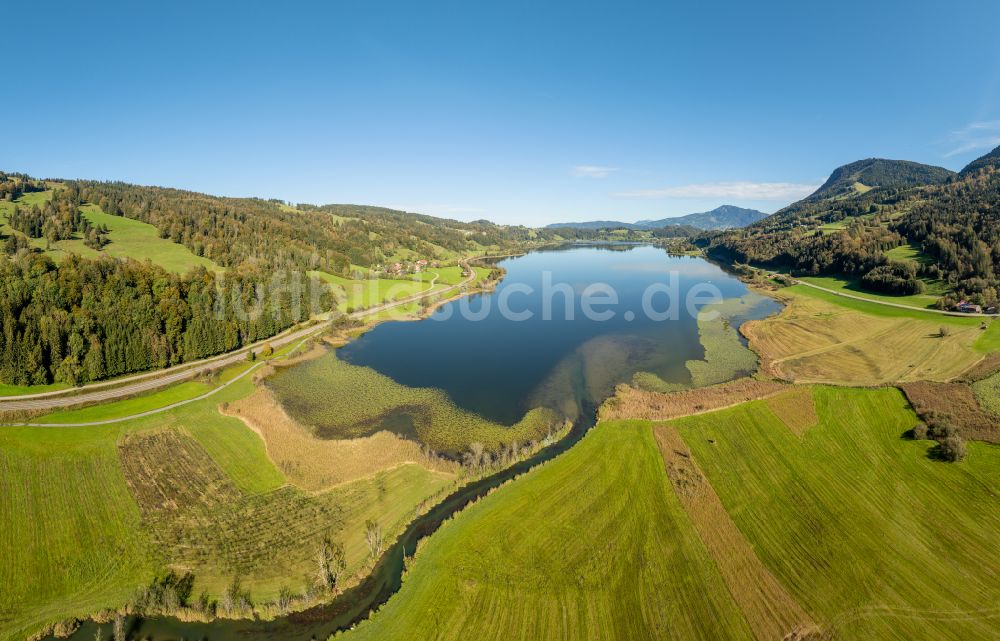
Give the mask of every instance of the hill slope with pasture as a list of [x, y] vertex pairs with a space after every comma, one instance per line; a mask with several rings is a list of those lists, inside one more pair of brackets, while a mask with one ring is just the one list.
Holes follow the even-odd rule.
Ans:
[[1000, 152], [995, 150], [956, 174], [939, 168], [899, 161], [866, 160], [839, 168], [818, 192], [743, 230], [703, 236], [695, 241], [714, 257], [729, 262], [748, 263], [774, 269], [786, 269], [799, 276], [838, 276], [848, 284], [877, 293], [908, 296], [929, 291], [937, 295], [940, 307], [951, 307], [960, 299], [970, 300], [987, 309], [1000, 301], [1000, 256], [995, 249], [1000, 243]]

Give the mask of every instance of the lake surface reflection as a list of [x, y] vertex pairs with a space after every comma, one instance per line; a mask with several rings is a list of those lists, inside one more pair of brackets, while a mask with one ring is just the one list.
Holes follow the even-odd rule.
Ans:
[[[669, 256], [664, 250], [650, 246], [598, 245], [536, 252], [500, 263], [508, 273], [495, 291], [443, 305], [427, 321], [385, 323], [324, 358], [339, 358], [351, 364], [369, 367], [410, 387], [441, 388], [460, 407], [507, 426], [516, 423], [531, 407], [548, 406], [575, 419], [582, 405], [594, 405], [610, 394], [617, 383], [628, 382], [637, 371], [651, 372], [667, 383], [690, 383], [685, 361], [703, 358], [696, 319], [683, 304], [690, 298], [714, 287], [725, 299], [740, 298], [749, 292], [743, 283], [702, 258]], [[766, 316], [779, 308], [770, 299], [759, 301], [733, 321]], [[617, 304], [592, 304], [588, 315], [584, 295], [590, 286], [591, 302], [617, 298]], [[661, 319], [671, 301], [680, 306], [675, 318]], [[606, 285], [613, 296], [609, 299], [594, 284]], [[594, 312], [610, 317], [599, 321], [592, 317]]]

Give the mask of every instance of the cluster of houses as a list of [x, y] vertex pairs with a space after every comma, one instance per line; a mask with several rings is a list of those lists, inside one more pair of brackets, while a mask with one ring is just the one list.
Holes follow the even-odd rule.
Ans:
[[[434, 268], [439, 267], [438, 261], [429, 261], [424, 259], [413, 261], [398, 262], [385, 266], [384, 273], [391, 277], [396, 277], [408, 274], [413, 274], [420, 273], [429, 267]], [[382, 266], [377, 266], [375, 271], [383, 271]]]
[[[961, 300], [955, 306], [955, 311], [972, 314], [972, 313], [979, 314], [984, 313], [984, 309], [981, 305], [975, 304], [965, 300]], [[985, 309], [986, 314], [997, 314], [998, 310], [996, 306], [991, 306]]]

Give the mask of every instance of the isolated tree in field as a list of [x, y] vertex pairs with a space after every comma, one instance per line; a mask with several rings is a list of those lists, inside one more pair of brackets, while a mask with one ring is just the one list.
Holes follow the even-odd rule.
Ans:
[[939, 330], [939, 337], [944, 338], [950, 335], [950, 328], [949, 328], [945, 326], [941, 326]]
[[382, 531], [380, 526], [376, 521], [367, 520], [365, 524], [366, 532], [366, 539], [371, 555], [373, 562], [377, 559], [382, 550], [384, 541]]
[[346, 569], [346, 558], [343, 545], [339, 543], [331, 543], [329, 539], [324, 540], [317, 558], [320, 582], [330, 591], [336, 591], [339, 579], [342, 574]]
[[926, 440], [928, 437], [928, 428], [926, 424], [921, 422], [914, 426], [911, 431], [912, 437], [915, 440]]
[[926, 412], [923, 416], [924, 420], [928, 428], [928, 436], [933, 439], [940, 440], [948, 436], [954, 435], [958, 432], [953, 423], [954, 418], [951, 414], [934, 410]]

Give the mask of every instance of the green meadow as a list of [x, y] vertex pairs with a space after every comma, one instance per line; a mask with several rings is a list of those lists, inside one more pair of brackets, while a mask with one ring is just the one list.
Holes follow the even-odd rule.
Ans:
[[147, 259], [171, 272], [182, 273], [193, 267], [200, 266], [217, 272], [221, 268], [209, 259], [195, 255], [192, 251], [183, 245], [161, 237], [159, 231], [153, 226], [143, 222], [119, 216], [114, 216], [104, 213], [98, 206], [88, 204], [81, 208], [84, 216], [96, 225], [105, 225], [109, 231], [108, 238], [111, 242], [100, 251], [116, 258], [131, 258], [142, 261]]
[[753, 635], [668, 482], [648, 422], [618, 422], [599, 425], [569, 451], [489, 495], [454, 518], [421, 544], [399, 591], [382, 609], [343, 638], [385, 641], [423, 639], [447, 640], [580, 639], [753, 639]]
[[[95, 204], [86, 204], [81, 207], [82, 215], [95, 225], [104, 225], [109, 231], [108, 237], [109, 244], [99, 251], [86, 246], [81, 238], [58, 241], [49, 245], [44, 238], [30, 239], [32, 245], [43, 250], [57, 263], [71, 253], [91, 258], [107, 255], [117, 258], [130, 258], [141, 261], [149, 260], [170, 272], [183, 273], [197, 265], [217, 272], [221, 268], [209, 259], [197, 256], [185, 246], [161, 237], [159, 231], [153, 226], [137, 220], [106, 214]], [[52, 190], [26, 194], [12, 203], [0, 201], [0, 213], [3, 223], [0, 228], [3, 233], [16, 233], [6, 225], [7, 217], [16, 205], [25, 206], [40, 205], [51, 198]]]
[[[974, 326], [982, 323], [982, 318], [970, 317], [952, 316], [914, 309], [907, 309], [883, 305], [874, 301], [897, 302], [893, 297], [879, 297], [871, 296], [873, 302], [869, 302], [845, 297], [832, 293], [801, 285], [793, 285], [785, 290], [795, 294], [799, 294], [815, 298], [853, 310], [877, 316], [896, 318], [911, 318], [928, 321], [934, 321], [949, 325]], [[807, 278], [802, 280], [822, 286], [827, 287], [820, 279]], [[856, 294], [852, 290], [844, 293]]]
[[926, 288], [924, 294], [906, 295], [893, 295], [881, 294], [863, 289], [856, 280], [849, 279], [833, 276], [812, 276], [808, 277], [800, 277], [799, 280], [832, 290], [877, 301], [888, 302], [920, 308], [933, 308], [940, 297], [949, 291], [947, 285], [939, 281], [925, 281]]
[[988, 353], [1000, 350], [1000, 322], [996, 319], [990, 321], [986, 331], [983, 332], [974, 345], [974, 348], [981, 353]]
[[139, 509], [130, 494], [119, 463], [116, 442], [119, 428], [7, 428], [0, 429], [0, 522], [0, 546], [7, 554], [0, 568], [0, 639], [22, 639], [46, 625], [72, 616], [82, 616], [127, 600], [138, 586], [148, 581], [160, 566], [149, 533], [144, 530]]
[[[81, 617], [125, 604], [137, 589], [171, 567], [195, 572], [195, 592], [219, 596], [237, 573], [258, 605], [276, 597], [283, 587], [302, 595], [324, 535], [345, 544], [349, 574], [358, 571], [369, 561], [363, 522], [376, 519], [388, 536], [411, 519], [416, 506], [443, 489], [451, 479], [411, 463], [321, 493], [305, 492], [289, 484], [267, 456], [263, 441], [238, 419], [220, 415], [217, 405], [247, 396], [254, 386], [247, 376], [209, 398], [151, 416], [103, 426], [79, 427], [0, 427], [0, 533], [0, 549], [16, 552], [0, 565], [0, 640], [20, 640], [48, 625], [73, 616]], [[206, 384], [192, 381], [136, 399], [48, 416], [48, 420], [91, 420], [123, 415], [201, 393]]]
[[[338, 298], [338, 309], [343, 312], [360, 310], [424, 293], [444, 292], [450, 287], [461, 283], [464, 279], [460, 265], [447, 267], [431, 268], [426, 271], [403, 278], [393, 279], [351, 279], [319, 271], [310, 271], [309, 275], [316, 277], [329, 285]], [[391, 318], [398, 318], [403, 315], [419, 312], [420, 308], [419, 302], [402, 305], [378, 317]], [[487, 267], [472, 266], [477, 280], [485, 279], [491, 271]]]
[[892, 260], [903, 262], [913, 262], [921, 264], [933, 263], [933, 259], [922, 251], [919, 246], [912, 244], [906, 244], [889, 250], [885, 253], [886, 257]]
[[352, 311], [367, 308], [432, 290], [432, 284], [421, 279], [414, 280], [392, 279], [373, 279], [355, 280], [319, 271], [308, 272], [328, 284], [337, 296], [340, 311]]
[[767, 567], [809, 613], [838, 639], [1000, 639], [1000, 558], [994, 553], [1000, 532], [1000, 447], [972, 442], [966, 462], [946, 464], [928, 456], [934, 442], [909, 440], [904, 436], [917, 420], [901, 393], [894, 389], [866, 390], [815, 388], [814, 397], [819, 423], [798, 437], [760, 401], [728, 410], [674, 422], [729, 514]]
[[16, 396], [64, 390], [69, 388], [69, 385], [64, 383], [56, 383], [44, 385], [13, 385], [0, 383], [0, 396]]
[[[676, 430], [688, 451], [673, 449], [669, 456], [697, 464], [722, 507], [719, 513], [697, 511], [697, 501], [683, 501], [696, 476], [669, 481], [648, 421], [602, 422], [569, 451], [466, 509], [420, 546], [399, 593], [368, 620], [343, 636], [348, 639], [747, 639], [782, 608], [801, 609], [814, 624], [806, 638], [867, 641], [1000, 639], [1000, 558], [995, 554], [1000, 528], [1000, 447], [970, 442], [966, 461], [948, 465], [929, 456], [932, 442], [908, 440], [904, 435], [918, 420], [899, 391], [812, 387], [817, 422], [797, 433], [762, 400], [675, 421], [662, 428]], [[701, 537], [695, 523], [733, 533], [730, 547], [712, 547]], [[760, 589], [761, 576], [771, 582], [771, 592]], [[734, 571], [732, 554], [744, 557]]]

